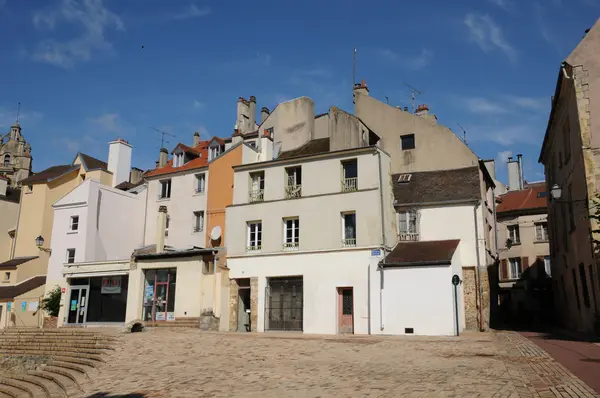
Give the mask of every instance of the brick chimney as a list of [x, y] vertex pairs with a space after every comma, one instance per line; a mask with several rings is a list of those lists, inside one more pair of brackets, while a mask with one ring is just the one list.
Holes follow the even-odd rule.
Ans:
[[354, 91], [353, 89], [355, 95], [369, 95], [369, 89], [364, 79], [360, 82], [362, 83], [355, 83], [354, 87]]
[[424, 116], [428, 115], [429, 111], [429, 109], [427, 105], [426, 104], [422, 104], [418, 106], [415, 112], [416, 115], [419, 116]]
[[193, 147], [197, 147], [200, 143], [200, 136], [199, 132], [194, 132], [193, 139]]
[[246, 130], [246, 132], [253, 131], [255, 130], [256, 122], [256, 97], [254, 96], [250, 96], [249, 101], [248, 107], [249, 113], [249, 123], [248, 130]]
[[261, 124], [267, 119], [270, 114], [270, 112], [268, 108], [266, 107], [262, 107], [261, 110]]

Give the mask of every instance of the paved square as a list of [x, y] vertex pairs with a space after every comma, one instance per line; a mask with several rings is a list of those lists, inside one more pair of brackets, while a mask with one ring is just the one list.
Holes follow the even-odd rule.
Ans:
[[288, 334], [255, 334], [205, 333], [195, 330], [155, 329], [147, 332], [122, 335], [114, 353], [107, 358], [107, 363], [90, 384], [84, 386], [85, 396], [105, 394], [109, 396], [135, 393], [148, 397], [595, 397], [593, 391], [530, 341], [515, 332], [470, 333], [460, 337], [438, 338], [404, 337], [317, 336]]

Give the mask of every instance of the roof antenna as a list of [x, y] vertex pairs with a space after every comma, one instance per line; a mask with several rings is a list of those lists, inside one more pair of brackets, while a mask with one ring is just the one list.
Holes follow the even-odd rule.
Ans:
[[405, 82], [403, 83], [411, 90], [412, 106], [412, 111], [414, 114], [415, 110], [415, 103], [416, 95], [414, 94], [422, 95], [423, 93]]
[[170, 137], [175, 137], [175, 135], [158, 129], [153, 127], [149, 127], [152, 129], [161, 134], [161, 149], [164, 148], [164, 144], [170, 142], [165, 140], [165, 135], [172, 136]]
[[356, 82], [356, 59], [357, 51], [356, 47], [354, 47], [353, 64], [353, 77], [352, 88], [354, 91], [354, 86]]
[[18, 105], [16, 117], [16, 122], [18, 125], [19, 121], [20, 109], [21, 104], [22, 103], [18, 102]]
[[386, 104], [389, 104], [389, 100], [388, 96], [385, 96], [386, 102]]
[[467, 142], [466, 137], [467, 133], [466, 131], [461, 124], [457, 122], [458, 126], [460, 127], [463, 132], [463, 142], [467, 145], [468, 145]]

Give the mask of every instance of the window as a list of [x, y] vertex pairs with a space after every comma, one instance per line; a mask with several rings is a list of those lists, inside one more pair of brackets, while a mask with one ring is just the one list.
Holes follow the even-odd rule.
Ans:
[[401, 148], [402, 150], [406, 150], [415, 149], [415, 135], [413, 134], [406, 134], [408, 135], [404, 135], [400, 136], [401, 142]]
[[209, 161], [214, 159], [218, 157], [220, 154], [221, 150], [220, 146], [214, 146], [209, 148]]
[[78, 231], [79, 217], [80, 216], [71, 216], [70, 221], [70, 228], [69, 226], [70, 231]]
[[521, 262], [521, 258], [517, 257], [515, 258], [509, 258], [509, 262], [510, 268], [509, 270], [510, 274], [510, 279], [518, 279], [521, 277], [522, 267]]
[[584, 304], [586, 308], [590, 308], [590, 300], [589, 293], [586, 276], [585, 267], [583, 263], [579, 263], [579, 270], [580, 278], [582, 289], [582, 293]]
[[550, 277], [552, 275], [551, 271], [551, 267], [550, 256], [545, 256], [544, 259], [544, 270], [545, 268], [546, 275]]
[[520, 244], [520, 235], [519, 226], [517, 225], [511, 225], [507, 227], [509, 239], [511, 240], [513, 245], [517, 245]]
[[253, 148], [256, 148], [256, 142], [254, 141], [250, 141], [246, 143], [248, 144], [247, 145]]
[[3, 282], [9, 282], [10, 280], [11, 272], [5, 272], [4, 275]]
[[251, 221], [253, 222], [248, 222], [247, 226], [248, 230], [247, 243], [247, 252], [256, 252], [261, 250], [262, 240], [262, 221]]
[[204, 221], [204, 211], [197, 211], [193, 212], [194, 217], [193, 232], [199, 232], [203, 231]]
[[184, 153], [183, 152], [175, 154], [173, 161], [173, 166], [176, 167], [180, 167], [184, 165]]
[[170, 179], [168, 180], [160, 181], [160, 190], [159, 199], [166, 199], [170, 198], [171, 192], [171, 181]]
[[357, 160], [357, 159], [341, 161], [342, 169], [342, 192], [357, 191], [358, 189]]
[[264, 171], [261, 171], [250, 173], [250, 180], [249, 201], [252, 202], [259, 202], [264, 200]]
[[538, 192], [537, 194], [537, 198], [541, 198], [548, 197], [548, 192], [544, 191], [542, 192]]
[[66, 256], [66, 263], [68, 263], [70, 264], [75, 262], [75, 249], [73, 248], [69, 248], [71, 249], [67, 249]]
[[404, 241], [419, 241], [418, 228], [418, 218], [419, 214], [417, 209], [410, 209], [412, 210], [402, 211], [398, 212], [398, 228], [399, 240]]
[[11, 162], [10, 159], [11, 158], [10, 154], [6, 154], [4, 155], [4, 159], [3, 161], [4, 167], [10, 167]]
[[290, 218], [288, 219], [284, 219], [284, 237], [283, 250], [299, 250], [299, 218]]
[[205, 178], [206, 178], [205, 173], [203, 173], [195, 175], [195, 192], [198, 193], [204, 193], [205, 191], [205, 187], [206, 183]]
[[535, 226], [535, 237], [537, 242], [544, 242], [548, 241], [548, 229], [547, 222], [542, 222], [540, 223], [536, 223]]
[[170, 221], [170, 217], [168, 214], [166, 217], [165, 235], [165, 237], [168, 237], [169, 235], [169, 231]]
[[348, 212], [346, 213], [342, 213], [342, 226], [343, 234], [342, 247], [352, 247], [356, 246], [356, 212]]
[[302, 181], [301, 176], [301, 166], [297, 166], [293, 167], [286, 168], [286, 178], [287, 178], [285, 190], [285, 195], [286, 199], [297, 198], [301, 198], [301, 185]]

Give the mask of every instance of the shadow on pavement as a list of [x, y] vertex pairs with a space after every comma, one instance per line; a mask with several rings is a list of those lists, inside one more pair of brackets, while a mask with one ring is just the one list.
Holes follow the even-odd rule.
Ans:
[[115, 395], [111, 395], [108, 393], [96, 393], [92, 395], [90, 395], [86, 398], [143, 398], [147, 396], [144, 394], [139, 393], [123, 394]]

